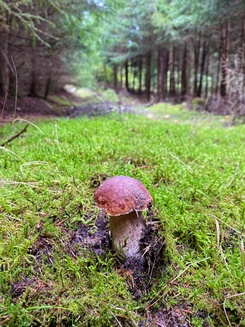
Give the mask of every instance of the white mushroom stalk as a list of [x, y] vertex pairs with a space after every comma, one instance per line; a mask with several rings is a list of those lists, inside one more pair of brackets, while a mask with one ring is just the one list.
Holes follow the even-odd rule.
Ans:
[[146, 226], [143, 215], [141, 212], [138, 215], [136, 212], [132, 212], [126, 215], [116, 216], [110, 216], [110, 228], [114, 245], [118, 249], [122, 249], [125, 254], [129, 257], [136, 257], [141, 256], [142, 250], [141, 252], [140, 241], [144, 235], [146, 230]]
[[152, 204], [152, 198], [151, 196], [143, 184], [139, 181], [133, 178], [126, 176], [116, 176], [109, 179], [102, 183], [95, 193], [95, 200], [99, 208], [105, 209], [110, 218], [110, 227], [113, 243], [115, 248], [123, 251], [127, 257], [141, 258], [143, 252], [141, 248], [140, 240], [144, 237], [146, 230], [146, 225], [142, 211], [147, 210]]

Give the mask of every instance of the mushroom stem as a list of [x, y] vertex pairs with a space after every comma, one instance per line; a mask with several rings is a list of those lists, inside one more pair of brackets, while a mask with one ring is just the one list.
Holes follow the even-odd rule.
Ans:
[[137, 212], [133, 211], [128, 214], [124, 215], [116, 216], [110, 216], [110, 227], [112, 235], [113, 245], [118, 249], [122, 249], [127, 257], [134, 257], [142, 258], [142, 253], [140, 244], [140, 240], [144, 235], [146, 228], [146, 226], [142, 212]]

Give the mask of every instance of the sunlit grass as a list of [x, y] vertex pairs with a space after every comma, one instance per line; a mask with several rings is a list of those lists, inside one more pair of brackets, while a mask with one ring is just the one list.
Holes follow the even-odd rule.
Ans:
[[78, 88], [73, 85], [66, 85], [65, 88], [66, 91], [76, 96], [78, 96], [85, 100], [90, 98], [96, 96], [96, 92], [91, 89], [85, 88]]
[[[245, 155], [244, 138], [245, 126], [225, 127], [220, 123], [214, 124], [199, 114], [185, 111], [178, 106], [174, 107], [162, 104], [149, 108], [149, 113], [161, 115], [156, 120], [140, 115], [113, 115], [93, 119], [81, 118], [73, 120], [60, 119], [37, 123], [39, 130], [33, 126], [28, 126], [28, 132], [8, 144], [5, 149], [0, 149], [0, 213], [1, 217], [0, 234], [0, 323], [7, 319], [8, 326], [28, 326], [32, 324], [67, 324], [75, 326], [118, 326], [118, 320], [125, 326], [137, 326], [146, 308], [171, 307], [181, 307], [190, 313], [189, 318], [194, 326], [202, 326], [202, 313], [210, 326], [228, 326], [225, 312], [233, 325], [244, 324], [244, 296], [234, 296], [243, 292], [245, 288], [244, 253], [243, 243], [245, 232], [244, 220], [245, 216]], [[114, 269], [114, 258], [109, 254], [101, 259], [79, 247], [75, 254], [70, 246], [73, 231], [77, 229], [77, 222], [86, 220], [89, 214], [94, 220], [98, 212], [93, 200], [94, 186], [90, 181], [101, 176], [129, 175], [142, 181], [153, 196], [154, 205], [161, 228], [161, 234], [166, 240], [169, 265], [163, 269], [162, 277], [155, 282], [151, 291], [146, 293], [138, 302], [133, 299], [127, 287], [126, 281]], [[11, 300], [11, 286], [26, 279], [33, 281], [20, 298]], [[3, 128], [1, 135], [2, 142], [15, 132], [10, 124]], [[35, 254], [38, 249], [40, 239], [45, 240], [46, 247], [39, 258]], [[21, 122], [14, 127], [21, 129]], [[166, 114], [173, 118], [163, 118]]]
[[215, 127], [228, 126], [231, 124], [232, 116], [216, 116], [207, 112], [203, 111], [202, 112], [198, 112], [194, 110], [189, 110], [185, 103], [173, 106], [172, 104], [165, 102], [167, 103], [163, 103], [155, 104], [144, 110], [144, 112], [148, 118], [155, 120], [169, 120], [174, 123], [183, 124], [189, 124], [197, 127], [201, 126], [202, 127]]

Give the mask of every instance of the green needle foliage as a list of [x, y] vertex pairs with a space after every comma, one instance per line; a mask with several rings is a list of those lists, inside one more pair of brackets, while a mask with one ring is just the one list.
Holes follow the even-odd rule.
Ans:
[[[245, 281], [244, 248], [245, 190], [244, 176], [245, 170], [244, 126], [226, 127], [220, 119], [161, 104], [153, 107], [147, 115], [126, 115], [112, 114], [106, 117], [50, 120], [29, 127], [27, 132], [0, 150], [0, 213], [1, 217], [0, 232], [0, 324], [10, 326], [135, 326], [141, 321], [146, 321], [146, 310], [172, 309], [176, 308], [183, 309], [192, 326], [202, 326], [205, 320], [208, 326], [228, 326], [227, 314], [231, 326], [243, 326], [245, 313], [244, 299]], [[138, 179], [144, 183], [154, 198], [155, 217], [160, 229], [159, 235], [166, 244], [166, 264], [159, 279], [153, 281], [152, 289], [143, 293], [140, 300], [134, 300], [129, 290], [128, 279], [116, 269], [116, 258], [108, 250], [104, 256], [97, 256], [87, 249], [71, 242], [80, 222], [93, 227], [99, 213], [93, 201], [95, 186], [91, 181], [105, 176], [128, 175]], [[22, 127], [21, 122], [1, 128], [1, 141], [5, 140]]]

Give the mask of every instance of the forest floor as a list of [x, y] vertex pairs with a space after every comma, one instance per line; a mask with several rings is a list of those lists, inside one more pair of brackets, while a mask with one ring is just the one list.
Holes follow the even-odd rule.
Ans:
[[231, 125], [232, 121], [232, 117], [228, 115], [213, 115], [205, 111], [199, 112], [191, 110], [193, 106], [189, 103], [185, 103], [175, 106], [175, 111], [172, 106], [168, 107], [169, 103], [159, 103], [159, 105], [154, 105], [154, 102], [148, 103], [134, 96], [124, 93], [117, 95], [111, 90], [99, 92], [86, 89], [75, 89], [68, 87], [58, 94], [49, 96], [47, 100], [40, 98], [26, 96], [20, 97], [17, 100], [13, 97], [4, 98], [0, 96], [0, 126], [6, 123], [24, 119], [30, 121], [36, 121], [40, 119], [48, 119], [54, 117], [69, 117], [74, 118], [78, 116], [97, 116], [107, 114], [113, 112], [124, 113], [126, 112], [146, 115], [149, 119], [164, 120], [171, 120], [177, 123], [179, 119], [182, 120], [194, 119], [219, 122], [225, 125]]
[[[62, 94], [50, 98], [43, 108], [43, 100], [19, 99], [16, 119], [35, 122], [23, 135], [0, 147], [0, 212], [1, 216], [0, 237], [0, 326], [70, 326], [185, 327], [244, 326], [244, 287], [245, 283], [244, 230], [244, 126], [229, 126], [229, 117], [215, 116], [188, 110], [181, 105], [175, 106], [165, 103], [147, 106], [131, 98], [119, 99], [117, 95], [108, 90], [100, 94], [84, 89], [81, 94]], [[153, 209], [145, 215], [147, 223], [147, 233], [144, 240], [146, 263], [126, 260], [113, 250], [108, 225], [108, 217], [95, 206], [93, 194], [103, 180], [114, 175], [127, 175], [141, 180], [146, 186], [154, 200]], [[9, 140], [23, 128], [23, 121], [5, 125], [0, 129], [0, 143]], [[5, 116], [6, 110], [2, 115], [10, 123], [14, 118], [14, 112]], [[91, 118], [109, 112], [109, 115]]]

